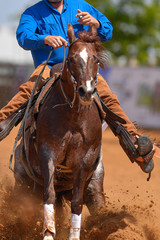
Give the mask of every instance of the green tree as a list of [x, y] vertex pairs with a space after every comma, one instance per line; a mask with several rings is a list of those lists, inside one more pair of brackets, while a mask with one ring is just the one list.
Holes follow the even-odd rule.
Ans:
[[138, 63], [143, 65], [146, 64], [155, 64], [160, 65], [160, 0], [153, 0], [147, 4], [145, 0], [88, 0], [88, 2], [94, 6], [102, 12], [111, 22], [114, 28], [112, 40], [104, 44], [107, 49], [113, 53], [113, 58], [117, 59], [125, 55], [126, 62], [132, 59], [137, 59]]

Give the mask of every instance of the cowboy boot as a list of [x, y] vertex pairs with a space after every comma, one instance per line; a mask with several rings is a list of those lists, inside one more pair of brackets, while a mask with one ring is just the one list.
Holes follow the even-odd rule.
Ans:
[[6, 119], [0, 122], [0, 141], [4, 139], [10, 132], [12, 128], [11, 127], [9, 131], [8, 125], [9, 127], [9, 122], [11, 122], [7, 119]]
[[22, 111], [20, 111], [13, 113], [8, 117], [0, 122], [0, 141], [2, 141], [6, 136], [7, 138], [7, 136], [13, 128], [13, 127], [18, 125], [18, 123], [22, 120], [24, 113], [23, 109]]
[[7, 119], [0, 122], [0, 133], [6, 128], [7, 124], [6, 121], [7, 123]]

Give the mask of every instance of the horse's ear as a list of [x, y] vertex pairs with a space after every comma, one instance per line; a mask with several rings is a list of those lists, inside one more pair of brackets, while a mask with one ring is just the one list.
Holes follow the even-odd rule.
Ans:
[[93, 26], [90, 26], [89, 32], [91, 36], [97, 36], [97, 29], [95, 25], [91, 25]]
[[70, 45], [75, 39], [76, 38], [75, 35], [73, 27], [71, 24], [68, 24], [68, 28], [67, 32], [69, 40]]

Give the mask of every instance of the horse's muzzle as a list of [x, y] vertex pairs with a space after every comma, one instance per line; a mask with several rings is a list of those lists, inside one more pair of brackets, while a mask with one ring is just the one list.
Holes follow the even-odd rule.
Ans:
[[96, 92], [96, 87], [92, 86], [88, 89], [86, 86], [82, 85], [78, 88], [78, 93], [81, 101], [83, 105], [84, 104], [87, 105], [92, 103], [94, 96]]

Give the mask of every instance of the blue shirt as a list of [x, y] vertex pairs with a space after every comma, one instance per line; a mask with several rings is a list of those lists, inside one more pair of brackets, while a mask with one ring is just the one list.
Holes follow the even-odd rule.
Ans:
[[[97, 30], [100, 37], [102, 41], [106, 41], [112, 38], [112, 26], [109, 20], [105, 16], [92, 6], [83, 0], [64, 0], [64, 5], [62, 13], [57, 10], [46, 0], [43, 0], [25, 10], [21, 17], [19, 25], [16, 32], [17, 36], [17, 40], [20, 46], [26, 50], [30, 50], [32, 55], [35, 67], [46, 61], [50, 51], [51, 47], [44, 44], [44, 40], [47, 35], [54, 35], [63, 37], [68, 42], [67, 30], [68, 24], [72, 24], [74, 28], [75, 34], [77, 36], [78, 31], [88, 30], [90, 26], [84, 26], [76, 21], [79, 19], [75, 16], [78, 14], [77, 9], [79, 9], [83, 12], [88, 12], [100, 22], [100, 26]], [[62, 62], [64, 57], [64, 52], [63, 47], [53, 50], [53, 53], [49, 61], [52, 65]], [[67, 48], [66, 55], [67, 55], [68, 50]]]

